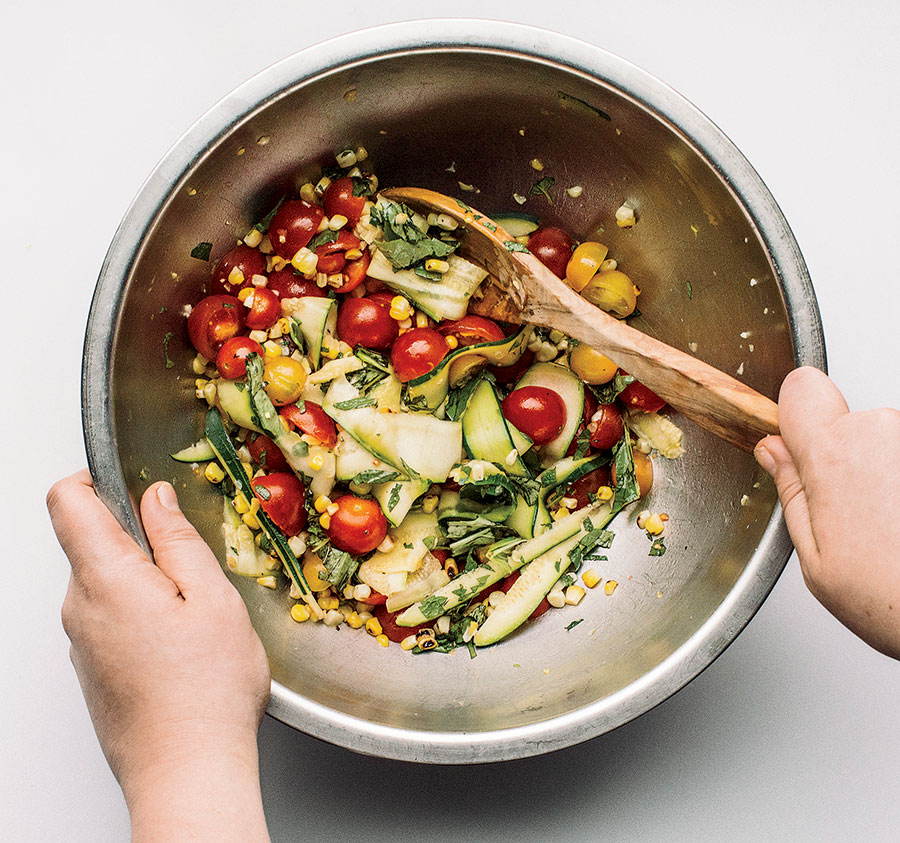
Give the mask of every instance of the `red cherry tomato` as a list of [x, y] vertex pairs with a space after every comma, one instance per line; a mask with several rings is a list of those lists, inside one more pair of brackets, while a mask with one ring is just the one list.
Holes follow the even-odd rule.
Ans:
[[371, 254], [367, 249], [360, 258], [349, 262], [345, 265], [343, 274], [344, 278], [341, 287], [337, 288], [336, 292], [341, 293], [348, 293], [355, 289], [365, 280], [369, 266], [371, 262]]
[[488, 369], [492, 373], [499, 383], [507, 384], [516, 382], [532, 364], [534, 361], [534, 353], [530, 351], [526, 350], [519, 359], [518, 361], [509, 366], [489, 365]]
[[[508, 593], [520, 575], [520, 571], [515, 571], [500, 582], [500, 588], [504, 593]], [[539, 617], [551, 608], [549, 603], [545, 597], [534, 610], [529, 617], [529, 620], [533, 620]]]
[[399, 323], [390, 316], [389, 305], [385, 305], [382, 301], [368, 297], [361, 298], [348, 298], [341, 303], [338, 313], [337, 326], [338, 337], [352, 347], [360, 345], [370, 349], [387, 350], [399, 336]]
[[325, 211], [329, 217], [339, 214], [345, 216], [348, 220], [348, 224], [351, 228], [358, 223], [365, 206], [365, 196], [357, 196], [353, 195], [354, 181], [349, 177], [343, 177], [333, 181], [325, 191], [323, 195], [323, 203]]
[[380, 605], [375, 609], [374, 616], [379, 622], [382, 628], [382, 632], [387, 636], [389, 640], [397, 643], [401, 642], [410, 635], [414, 635], [427, 626], [427, 623], [413, 627], [402, 627], [396, 624], [396, 618], [402, 612], [388, 612], [384, 605]]
[[[256, 249], [240, 244], [224, 255], [215, 266], [212, 272], [213, 287], [218, 291], [234, 295], [241, 289], [251, 286], [252, 275], [266, 275], [266, 258]], [[236, 284], [231, 284], [229, 280], [232, 272], [236, 269], [241, 273], [242, 277]]]
[[385, 306], [389, 311], [393, 297], [400, 295], [388, 289], [383, 289], [376, 292], [368, 292], [366, 298], [371, 301], [374, 301]]
[[441, 323], [436, 329], [445, 337], [451, 335], [456, 337], [459, 346], [466, 346], [481, 343], [494, 342], [505, 338], [505, 334], [495, 321], [470, 313], [459, 320]]
[[246, 376], [246, 360], [250, 353], [257, 353], [261, 359], [264, 355], [264, 351], [261, 345], [248, 337], [238, 336], [227, 339], [218, 352], [215, 361], [217, 370], [221, 377], [230, 380], [237, 379]]
[[268, 232], [274, 253], [287, 260], [291, 260], [298, 250], [306, 246], [315, 234], [324, 216], [322, 207], [298, 199], [285, 202], [280, 206], [271, 220]]
[[215, 360], [218, 351], [227, 340], [241, 333], [244, 328], [243, 313], [245, 309], [240, 301], [235, 296], [219, 295], [212, 295], [204, 298], [194, 306], [188, 319], [188, 331], [191, 342], [199, 353], [209, 361]]
[[307, 525], [307, 515], [304, 507], [305, 489], [304, 485], [293, 473], [277, 472], [251, 479], [251, 484], [262, 509], [282, 532], [289, 536], [297, 535]]
[[[638, 381], [635, 381], [630, 384], [619, 394], [618, 399], [625, 405], [639, 410], [645, 412], [656, 412], [663, 408], [666, 402], [655, 393]], [[628, 374], [622, 370], [620, 370], [622, 374]]]
[[572, 237], [561, 229], [553, 227], [541, 227], [530, 235], [527, 248], [537, 258], [551, 271], [560, 278], [564, 278], [566, 267], [575, 247], [575, 243]]
[[305, 409], [301, 410], [295, 403], [281, 408], [280, 415], [294, 428], [316, 438], [327, 448], [333, 448], [337, 442], [337, 433], [334, 421], [329, 417], [318, 403], [310, 401], [304, 401]]
[[251, 457], [256, 464], [268, 471], [277, 472], [288, 471], [289, 467], [284, 455], [271, 439], [263, 434], [251, 433], [246, 442]]
[[624, 423], [622, 413], [615, 404], [600, 405], [587, 426], [591, 445], [599, 450], [606, 450], [612, 448], [622, 437], [624, 430]]
[[433, 328], [415, 328], [401, 335], [393, 345], [391, 353], [391, 363], [400, 382], [407, 382], [427, 373], [436, 367], [448, 353], [449, 349], [444, 338]]
[[387, 596], [379, 592], [372, 590], [369, 596], [364, 600], [357, 601], [373, 606], [378, 606], [383, 604], [387, 601]]
[[354, 555], [363, 555], [375, 549], [384, 539], [387, 534], [387, 521], [378, 503], [374, 500], [348, 494], [340, 497], [332, 502], [338, 506], [338, 510], [332, 515], [330, 525], [327, 531], [331, 542], [340, 549]]
[[544, 387], [534, 386], [526, 386], [513, 391], [502, 401], [502, 411], [505, 418], [523, 433], [531, 438], [536, 445], [543, 445], [558, 436], [566, 422], [566, 407], [558, 393]]
[[280, 298], [273, 292], [266, 288], [255, 288], [252, 294], [252, 304], [245, 316], [245, 325], [252, 330], [266, 330], [274, 325], [281, 315]]
[[327, 297], [327, 290], [319, 287], [314, 281], [305, 279], [291, 267], [289, 266], [271, 274], [266, 289], [274, 293], [281, 299], [307, 297]]
[[318, 257], [317, 271], [332, 274], [342, 272], [347, 262], [345, 252], [352, 249], [361, 250], [361, 241], [347, 230], [341, 229], [336, 234], [336, 239], [318, 246], [314, 251]]
[[582, 508], [592, 503], [591, 494], [595, 495], [601, 486], [610, 486], [611, 481], [610, 466], [602, 466], [585, 474], [571, 485], [566, 493], [566, 497], [574, 499], [577, 503], [576, 509]]
[[450, 559], [450, 554], [448, 550], [444, 549], [435, 549], [430, 552], [443, 566], [446, 562], [449, 557]]

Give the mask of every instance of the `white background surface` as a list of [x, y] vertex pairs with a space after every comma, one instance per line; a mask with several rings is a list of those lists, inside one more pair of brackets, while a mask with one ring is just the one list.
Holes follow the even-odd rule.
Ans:
[[[897, 368], [896, 232], [900, 229], [899, 58], [900, 7], [890, 2], [617, 2], [499, 0], [484, 8], [468, 0], [441, 6], [334, 1], [329, 3], [156, 2], [7, 3], [3, 3], [2, 180], [0, 211], [7, 331], [4, 465], [2, 631], [4, 646], [2, 681], [0, 837], [12, 841], [90, 841], [127, 839], [125, 804], [99, 750], [70, 662], [58, 614], [69, 573], [44, 512], [43, 494], [55, 478], [84, 464], [79, 408], [80, 345], [94, 281], [115, 228], [141, 182], [174, 139], [209, 106], [252, 73], [299, 48], [344, 31], [413, 15], [489, 16], [539, 25], [590, 40], [644, 67], [682, 92], [724, 129], [761, 173], [792, 225], [811, 270], [822, 311], [832, 373], [856, 410], [900, 401]], [[317, 742], [267, 718], [260, 734], [263, 788], [273, 839], [385, 840], [882, 841], [900, 835], [900, 667], [853, 638], [807, 594], [794, 558], [771, 596], [740, 638], [711, 668], [667, 703], [614, 733], [552, 756], [488, 767], [440, 769], [369, 759]]]

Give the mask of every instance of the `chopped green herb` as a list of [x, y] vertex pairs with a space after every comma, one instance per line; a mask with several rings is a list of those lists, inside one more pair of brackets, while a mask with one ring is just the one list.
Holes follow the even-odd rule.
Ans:
[[384, 253], [394, 267], [398, 269], [406, 269], [428, 258], [445, 258], [455, 251], [457, 244], [450, 244], [438, 239], [424, 237], [414, 242], [398, 239], [377, 241], [376, 245], [379, 250]]
[[634, 377], [630, 375], [625, 375], [617, 373], [613, 380], [601, 386], [589, 386], [600, 404], [611, 404], [621, 392], [629, 385], [635, 381]]
[[391, 489], [388, 501], [388, 510], [391, 511], [396, 507], [400, 500], [401, 484], [395, 483]]
[[190, 255], [193, 258], [204, 261], [208, 261], [210, 257], [212, 247], [212, 243], [203, 241], [199, 243], [191, 250]]
[[399, 479], [401, 475], [397, 472], [388, 470], [376, 469], [371, 469], [357, 473], [349, 482], [360, 485], [369, 484], [377, 484], [384, 483]]
[[663, 537], [658, 537], [654, 539], [651, 535], [650, 537], [652, 541], [649, 556], [654, 557], [663, 556], [666, 552], [667, 549], [665, 545]]
[[459, 207], [464, 211], [468, 213], [472, 210], [467, 204], [462, 201], [458, 199], [454, 198], [454, 200]]
[[481, 219], [481, 225], [485, 228], [492, 232], [497, 232], [497, 226], [490, 221], [486, 219]]
[[255, 492], [259, 498], [265, 501], [269, 501], [271, 497], [271, 493], [269, 489], [263, 485], [260, 484], [253, 488]]
[[327, 229], [320, 232], [313, 237], [307, 245], [307, 247], [310, 251], [314, 251], [319, 247], [337, 241], [338, 237], [338, 232]]
[[571, 630], [578, 625], [584, 621], [583, 617], [572, 622], [566, 626], [566, 632]]
[[306, 344], [305, 339], [302, 333], [302, 329], [300, 321], [293, 317], [289, 319], [289, 329], [290, 337], [300, 354], [305, 354]]
[[359, 396], [359, 397], [335, 403], [333, 408], [343, 411], [375, 406], [377, 402], [373, 398], [365, 396]]
[[174, 366], [174, 362], [169, 358], [168, 349], [168, 344], [173, 336], [173, 332], [168, 332], [164, 335], [163, 342], [163, 347], [165, 364], [165, 368], [169, 369]]
[[267, 233], [272, 219], [277, 211], [284, 201], [286, 197], [282, 196], [270, 212], [259, 222], [254, 225], [255, 229], [263, 234]]
[[572, 106], [585, 109], [608, 121], [611, 121], [611, 116], [604, 111], [578, 98], [559, 90], [557, 92], [559, 101], [563, 108]]
[[586, 427], [578, 433], [576, 437], [576, 447], [572, 457], [575, 459], [580, 459], [588, 455], [590, 447], [590, 432]]
[[505, 241], [503, 245], [510, 252], [520, 252], [528, 254], [531, 254], [529, 250], [526, 246], [515, 241]]
[[692, 299], [692, 295], [693, 291], [692, 289], [692, 285], [690, 281], [687, 281], [685, 287], [686, 285], [686, 290], [687, 296], [689, 300]]
[[434, 282], [440, 282], [444, 276], [441, 273], [425, 269], [423, 266], [416, 266], [413, 270], [415, 274], [427, 280]]
[[553, 201], [549, 191], [555, 182], [555, 178], [547, 176], [538, 181], [531, 187], [530, 192], [533, 195], [544, 195], [549, 203], [552, 205]]
[[425, 618], [430, 620], [439, 617], [443, 612], [443, 608], [446, 603], [448, 598], [444, 596], [432, 595], [420, 603], [419, 607], [422, 614]]
[[372, 183], [367, 179], [356, 176], [352, 177], [352, 195], [356, 197], [362, 196], [367, 197], [372, 194]]

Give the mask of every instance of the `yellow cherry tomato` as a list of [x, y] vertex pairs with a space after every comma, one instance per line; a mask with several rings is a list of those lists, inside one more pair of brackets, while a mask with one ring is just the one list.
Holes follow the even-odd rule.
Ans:
[[621, 317], [629, 316], [634, 311], [636, 306], [637, 290], [630, 278], [624, 273], [618, 270], [609, 270], [595, 274], [581, 293], [584, 297], [602, 309]]
[[592, 347], [584, 343], [578, 343], [570, 353], [569, 364], [573, 372], [583, 381], [592, 385], [598, 385], [605, 384], [611, 381], [617, 372], [617, 365], [607, 357]]
[[280, 406], [291, 404], [298, 400], [305, 386], [307, 375], [305, 370], [301, 363], [290, 357], [281, 356], [273, 358], [267, 358], [265, 363], [263, 377], [266, 391], [273, 404]]
[[[633, 453], [635, 476], [639, 491], [640, 498], [644, 498], [652, 488], [654, 476], [652, 461], [650, 457], [642, 452], [635, 449]], [[615, 465], [613, 464], [611, 472], [611, 478], [614, 485], [616, 482]]]
[[567, 265], [565, 274], [566, 280], [570, 287], [577, 292], [581, 292], [598, 270], [608, 253], [608, 248], [599, 242], [587, 241], [580, 244], [574, 251]]
[[312, 553], [308, 553], [303, 564], [302, 573], [310, 588], [314, 592], [320, 592], [330, 587], [330, 583], [327, 578], [327, 572], [323, 563], [319, 557]]

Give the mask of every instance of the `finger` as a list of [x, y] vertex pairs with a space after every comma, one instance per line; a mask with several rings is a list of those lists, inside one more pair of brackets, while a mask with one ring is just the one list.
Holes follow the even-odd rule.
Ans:
[[169, 483], [159, 482], [148, 488], [141, 499], [141, 516], [158, 568], [174, 582], [186, 598], [192, 593], [205, 593], [223, 586], [231, 587], [214, 554], [180, 510], [174, 488]]
[[802, 367], [789, 373], [782, 385], [779, 397], [779, 425], [784, 442], [802, 474], [806, 467], [806, 462], [814, 451], [818, 449], [817, 440], [835, 420], [849, 412], [848, 406], [843, 396], [831, 379], [823, 371], [810, 367]]
[[778, 436], [770, 436], [763, 439], [756, 447], [754, 454], [761, 467], [773, 476], [782, 506], [786, 523], [793, 542], [803, 564], [813, 561], [818, 555], [818, 548], [812, 528], [807, 498], [799, 472], [782, 437]]
[[89, 472], [85, 469], [57, 482], [47, 493], [47, 506], [56, 535], [71, 564], [74, 576], [82, 578], [121, 573], [125, 576], [132, 574], [135, 565], [149, 564], [149, 560], [96, 495]]

